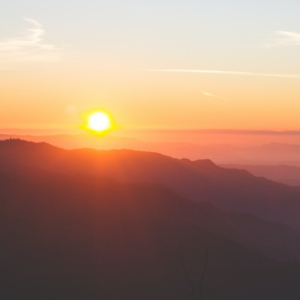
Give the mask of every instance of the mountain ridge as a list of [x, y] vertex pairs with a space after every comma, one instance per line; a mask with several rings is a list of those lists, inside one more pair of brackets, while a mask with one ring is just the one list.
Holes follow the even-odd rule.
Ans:
[[[195, 201], [206, 201], [223, 210], [241, 213], [251, 213], [266, 220], [288, 224], [300, 228], [300, 221], [298, 217], [300, 213], [300, 194], [297, 188], [291, 187], [262, 178], [258, 178], [245, 171], [224, 169], [211, 163], [205, 166], [199, 167], [200, 162], [176, 159], [160, 154], [129, 150], [104, 150], [84, 149], [66, 150], [42, 144], [29, 143], [18, 140], [20, 146], [16, 146], [16, 141], [0, 141], [0, 162], [21, 164], [34, 166], [55, 172], [69, 174], [96, 174], [127, 182], [138, 182], [161, 183], [183, 196]], [[28, 150], [22, 152], [21, 147]], [[46, 150], [39, 149], [44, 147]]]
[[[255, 177], [248, 172], [224, 170], [208, 160], [200, 161], [180, 160], [153, 153], [126, 150], [100, 151], [89, 149], [68, 151], [42, 143], [38, 144], [12, 140], [0, 143], [0, 241], [2, 246], [0, 250], [0, 297], [20, 299], [28, 298], [59, 299], [82, 299], [97, 300], [100, 296], [110, 300], [122, 298], [127, 300], [156, 299], [178, 300], [188, 297], [190, 292], [178, 256], [183, 253], [188, 274], [194, 282], [200, 282], [205, 260], [205, 249], [209, 248], [209, 257], [202, 299], [225, 300], [253, 299], [244, 295], [255, 295], [255, 299], [268, 299], [276, 291], [275, 299], [281, 299], [291, 289], [298, 291], [300, 284], [300, 264], [288, 262], [284, 260], [300, 260], [300, 231], [290, 226], [270, 222], [251, 215], [221, 211], [205, 201], [198, 202], [178, 194], [160, 180], [147, 180], [181, 175], [185, 178], [187, 170], [197, 185], [203, 181], [213, 184], [220, 182], [226, 184], [228, 179], [244, 176], [246, 181]], [[268, 282], [273, 288], [260, 291], [261, 280]], [[218, 172], [216, 181], [209, 181], [215, 178], [211, 171]], [[122, 181], [131, 175], [134, 180]], [[160, 172], [152, 173], [153, 168]], [[114, 170], [108, 174], [109, 167]], [[194, 177], [199, 171], [201, 176]], [[238, 292], [232, 293], [238, 286]], [[176, 185], [180, 183], [177, 177]]]

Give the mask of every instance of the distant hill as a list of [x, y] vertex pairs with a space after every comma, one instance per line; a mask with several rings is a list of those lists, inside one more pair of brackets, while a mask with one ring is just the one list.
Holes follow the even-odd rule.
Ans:
[[[8, 299], [129, 299], [134, 300], [147, 299], [184, 299], [190, 297], [189, 285], [184, 275], [178, 255], [184, 254], [186, 270], [198, 290], [205, 259], [205, 248], [209, 249], [208, 264], [204, 282], [203, 299], [228, 299], [228, 292], [231, 299], [267, 299], [275, 293], [274, 299], [280, 299], [291, 292], [300, 292], [300, 266], [296, 263], [276, 263], [271, 257], [295, 259], [299, 258], [300, 236], [299, 231], [284, 225], [270, 223], [248, 215], [225, 213], [206, 203], [197, 203], [181, 197], [160, 184], [141, 184], [121, 183], [98, 175], [78, 174], [66, 174], [41, 170], [23, 165], [1, 163], [0, 168], [0, 299]], [[34, 148], [47, 154], [57, 149], [44, 144], [21, 143], [34, 155], [28, 159], [38, 158]], [[264, 289], [260, 289], [262, 280], [269, 283]], [[11, 149], [9, 144], [5, 144], [6, 149]]]
[[[140, 151], [157, 152], [169, 156], [177, 158], [187, 158], [192, 160], [209, 159], [218, 164], [269, 165], [287, 165], [300, 167], [300, 145], [294, 144], [274, 143], [265, 144], [257, 146], [243, 146], [245, 147], [231, 145], [223, 136], [223, 142], [218, 144], [204, 144], [176, 142], [157, 142], [149, 141], [145, 142], [141, 134], [140, 139], [121, 137], [111, 135], [101, 136], [102, 137], [92, 135], [82, 134], [70, 135], [72, 134], [50, 135], [43, 135], [39, 136], [29, 135], [8, 135], [0, 134], [0, 140], [5, 140], [11, 138], [19, 138], [25, 140], [36, 142], [46, 142], [64, 149], [91, 148], [100, 150], [123, 149], [128, 149]], [[176, 136], [171, 138], [176, 140]]]
[[264, 177], [274, 181], [282, 183], [293, 186], [300, 186], [300, 168], [295, 166], [279, 165], [272, 166], [266, 165], [251, 165], [229, 164], [222, 164], [221, 167], [232, 169], [242, 169], [246, 170], [255, 176]]
[[57, 148], [44, 143], [38, 144], [17, 140], [0, 141], [0, 163], [24, 165], [35, 167], [61, 174], [91, 174], [109, 177], [126, 182], [142, 182], [163, 184], [183, 196], [198, 202], [206, 201], [223, 210], [241, 213], [251, 213], [266, 220], [288, 224], [300, 228], [300, 194], [299, 189], [291, 187], [262, 178], [255, 177], [246, 171], [241, 170], [220, 168], [208, 160], [191, 161], [187, 159], [176, 159], [155, 153], [143, 152], [128, 150], [112, 150], [106, 151], [89, 149], [69, 150], [69, 151]]
[[258, 146], [248, 146], [240, 147], [227, 144], [212, 144], [202, 145], [183, 143], [166, 143], [158, 145], [151, 150], [153, 150], [173, 157], [182, 158], [187, 158], [195, 160], [200, 159], [206, 159], [208, 158], [219, 164], [239, 164], [274, 165], [283, 164], [300, 167], [300, 145], [277, 143], [271, 143]]
[[144, 149], [147, 144], [137, 139], [131, 138], [111, 136], [107, 135], [103, 136], [99, 136], [84, 134], [66, 134], [44, 135], [18, 135], [0, 134], [0, 140], [15, 139], [21, 139], [34, 142], [46, 142], [59, 147], [66, 149], [84, 148], [107, 149], [121, 149], [125, 148], [134, 149]]

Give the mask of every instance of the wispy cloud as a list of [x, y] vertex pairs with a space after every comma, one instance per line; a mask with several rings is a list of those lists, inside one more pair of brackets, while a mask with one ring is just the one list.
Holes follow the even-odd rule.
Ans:
[[205, 70], [185, 69], [150, 69], [146, 71], [153, 72], [168, 72], [189, 73], [195, 73], [210, 74], [231, 75], [251, 76], [268, 77], [289, 78], [299, 78], [300, 80], [300, 74], [288, 74], [268, 73], [261, 73], [247, 72], [231, 71], [211, 70]]
[[228, 100], [226, 98], [212, 94], [207, 92], [203, 92], [204, 95], [210, 97], [221, 99], [224, 100]]
[[269, 39], [268, 43], [265, 44], [265, 47], [269, 47], [286, 46], [300, 46], [300, 33], [295, 32], [283, 31], [277, 31], [269, 35]]
[[61, 59], [62, 52], [62, 48], [56, 46], [52, 44], [45, 43], [43, 39], [45, 32], [42, 25], [35, 20], [26, 18], [24, 19], [27, 23], [31, 24], [31, 28], [27, 28], [23, 36], [19, 37], [11, 38], [0, 41], [0, 66], [5, 67], [9, 66], [13, 63], [30, 62], [53, 62], [57, 61]]

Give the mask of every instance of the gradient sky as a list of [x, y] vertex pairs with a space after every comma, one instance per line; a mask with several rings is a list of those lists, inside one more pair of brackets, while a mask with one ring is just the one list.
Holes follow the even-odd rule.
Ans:
[[73, 1], [1, 0], [0, 8], [0, 128], [71, 129], [81, 125], [80, 114], [100, 107], [110, 112], [121, 127], [136, 129], [203, 129], [207, 128], [240, 129], [300, 130], [300, 1], [244, 1], [148, 0]]

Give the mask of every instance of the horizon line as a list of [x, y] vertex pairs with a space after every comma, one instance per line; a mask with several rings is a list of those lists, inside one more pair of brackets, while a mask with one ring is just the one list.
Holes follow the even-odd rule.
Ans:
[[[272, 130], [256, 129], [258, 130], [252, 129], [220, 129], [212, 128], [210, 129], [123, 129], [123, 131], [136, 132], [146, 132], [169, 133], [197, 133], [220, 134], [243, 134], [264, 135], [300, 135], [300, 130]], [[80, 135], [86, 133], [72, 133], [68, 132], [68, 134], [65, 130], [51, 129], [44, 130], [42, 129], [0, 129], [0, 135], [5, 136], [13, 135], [17, 136], [36, 135], [36, 136], [41, 135]], [[57, 133], [49, 133], [52, 131], [57, 131]], [[19, 131], [21, 133], [16, 133]], [[36, 134], [33, 133], [36, 132]]]

